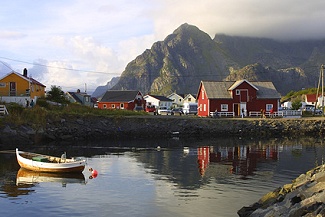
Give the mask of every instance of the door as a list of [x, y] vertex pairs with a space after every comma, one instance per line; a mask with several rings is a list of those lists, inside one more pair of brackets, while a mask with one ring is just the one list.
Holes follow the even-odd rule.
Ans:
[[10, 82], [10, 96], [16, 96], [16, 82]]
[[244, 116], [248, 116], [247, 115], [246, 103], [241, 103], [240, 106], [240, 112], [241, 116], [243, 112]]

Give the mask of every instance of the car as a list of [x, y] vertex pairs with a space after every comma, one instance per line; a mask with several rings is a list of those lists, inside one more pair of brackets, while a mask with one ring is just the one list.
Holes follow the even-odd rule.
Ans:
[[183, 109], [181, 108], [173, 108], [171, 112], [172, 115], [179, 115], [180, 116], [184, 114], [183, 111]]
[[159, 107], [158, 111], [157, 109], [157, 114], [160, 115], [171, 115], [172, 111], [171, 113], [171, 110], [166, 107]]
[[156, 115], [156, 107], [153, 105], [150, 105], [146, 106], [146, 107], [145, 111], [149, 113], [151, 113], [155, 115]]

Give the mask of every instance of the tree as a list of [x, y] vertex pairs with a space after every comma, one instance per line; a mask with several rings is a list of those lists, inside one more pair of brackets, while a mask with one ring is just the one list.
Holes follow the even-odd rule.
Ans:
[[296, 98], [292, 103], [292, 108], [293, 110], [297, 110], [301, 108], [302, 104], [300, 99], [298, 98]]
[[47, 92], [47, 99], [51, 101], [64, 104], [68, 103], [68, 101], [65, 97], [65, 95], [61, 88], [61, 87], [54, 85], [52, 85], [51, 88], [51, 90]]

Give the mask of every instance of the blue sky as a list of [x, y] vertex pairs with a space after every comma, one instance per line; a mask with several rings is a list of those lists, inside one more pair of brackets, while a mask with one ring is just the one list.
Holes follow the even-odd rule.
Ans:
[[212, 37], [217, 33], [242, 36], [263, 37], [283, 40], [292, 39], [312, 39], [325, 38], [325, 29], [322, 24], [325, 17], [325, 1], [321, 0], [306, 1], [302, 0], [275, 0], [271, 1], [261, 0], [204, 0], [200, 1], [188, 0], [139, 0], [135, 1], [127, 0], [114, 1], [106, 0], [89, 1], [85, 0], [57, 0], [53, 1], [35, 0], [31, 1], [21, 0], [3, 0], [0, 9], [0, 78], [12, 70], [22, 72], [23, 68], [27, 68], [31, 76], [46, 85], [48, 89], [53, 85], [61, 86], [64, 91], [80, 89], [84, 90], [86, 84], [88, 92], [92, 92], [97, 86], [106, 84], [113, 77], [119, 76], [123, 71], [128, 63], [151, 47], [154, 42], [163, 40], [183, 23], [193, 24]]

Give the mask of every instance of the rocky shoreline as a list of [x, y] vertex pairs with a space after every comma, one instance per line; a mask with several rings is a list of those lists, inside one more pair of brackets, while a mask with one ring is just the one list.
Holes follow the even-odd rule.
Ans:
[[48, 117], [44, 126], [37, 126], [34, 124], [29, 124], [17, 126], [10, 124], [3, 123], [0, 127], [0, 144], [11, 144], [19, 142], [21, 144], [33, 144], [42, 142], [59, 141], [81, 141], [97, 139], [118, 138], [167, 138], [175, 135], [188, 138], [189, 137], [208, 138], [221, 137], [266, 138], [282, 137], [305, 136], [319, 136], [325, 134], [325, 119], [321, 117], [317, 118], [277, 119], [243, 118], [200, 118], [191, 116], [187, 117], [171, 116], [124, 116], [109, 117], [89, 116], [68, 115], [58, 118], [54, 118]]
[[240, 217], [280, 216], [304, 216], [309, 217], [316, 216], [318, 217], [325, 216], [325, 165], [321, 165], [296, 178], [291, 184], [287, 184], [263, 196], [259, 201], [248, 207], [244, 207], [237, 212]]

